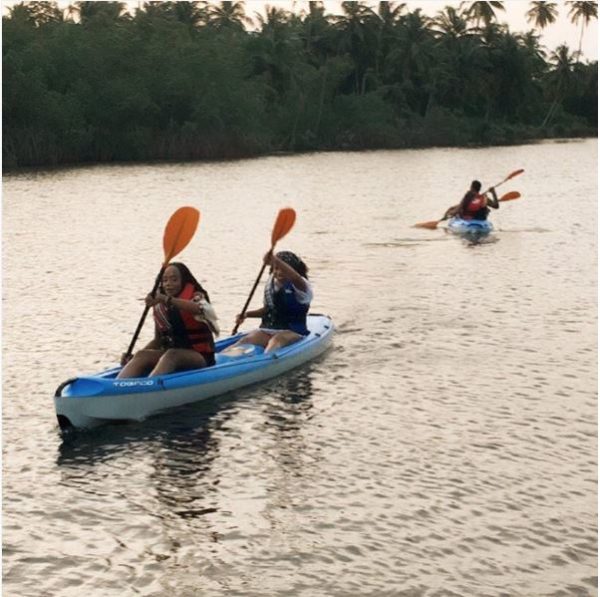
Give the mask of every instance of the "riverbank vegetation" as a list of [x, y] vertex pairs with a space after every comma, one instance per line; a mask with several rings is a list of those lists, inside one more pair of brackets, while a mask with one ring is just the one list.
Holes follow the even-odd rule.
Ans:
[[[143, 2], [131, 15], [121, 2], [78, 2], [63, 11], [55, 2], [27, 2], [14, 5], [3, 19], [3, 168], [101, 161], [221, 159], [291, 151], [508, 144], [543, 138], [597, 135], [598, 78], [596, 62], [583, 62], [579, 52], [564, 45], [550, 52], [540, 44], [539, 30], [556, 19], [556, 2], [522, 3], [536, 29], [516, 34], [497, 21], [503, 2], [464, 2], [430, 17], [396, 2], [342, 2], [342, 14], [327, 14], [321, 2], [308, 2], [306, 10], [296, 14], [268, 6], [262, 15], [246, 13], [250, 6], [242, 2]], [[569, 2], [572, 18], [584, 26], [597, 16], [597, 2]]]

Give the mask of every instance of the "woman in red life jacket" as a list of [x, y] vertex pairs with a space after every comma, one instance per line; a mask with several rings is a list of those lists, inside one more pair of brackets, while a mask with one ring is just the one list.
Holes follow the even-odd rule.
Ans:
[[155, 337], [145, 348], [137, 352], [119, 373], [118, 378], [125, 378], [160, 375], [177, 371], [202, 368], [215, 364], [214, 349], [214, 335], [218, 335], [219, 331], [216, 315], [210, 303], [208, 294], [183, 263], [171, 263], [164, 271], [159, 289], [155, 296], [149, 295], [145, 299], [147, 305], [153, 307], [155, 326]]
[[249, 333], [225, 351], [232, 350], [237, 344], [252, 344], [264, 347], [267, 353], [296, 342], [309, 333], [306, 324], [306, 318], [313, 295], [312, 289], [307, 277], [308, 267], [297, 255], [289, 251], [282, 251], [274, 254], [270, 250], [264, 257], [264, 263], [271, 267], [271, 274], [265, 287], [263, 307], [236, 316], [236, 324], [241, 324], [245, 318], [261, 318], [261, 325], [259, 329]]
[[[455, 216], [467, 220], [486, 220], [490, 211], [489, 206], [497, 210], [499, 206], [498, 199], [494, 188], [492, 186], [485, 194], [480, 194], [481, 186], [481, 182], [477, 180], [473, 180], [470, 188], [465, 195], [459, 205], [449, 208], [445, 214], [444, 219]], [[492, 199], [486, 196], [487, 192], [492, 193]]]

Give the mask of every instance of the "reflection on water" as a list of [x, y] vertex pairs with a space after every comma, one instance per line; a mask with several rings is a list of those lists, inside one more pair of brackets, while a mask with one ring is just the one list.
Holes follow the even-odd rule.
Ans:
[[[58, 450], [57, 464], [61, 470], [61, 485], [70, 486], [82, 484], [84, 490], [89, 483], [87, 475], [82, 477], [82, 467], [90, 473], [93, 468], [138, 452], [147, 452], [153, 455], [148, 481], [153, 488], [156, 498], [164, 508], [162, 517], [176, 516], [188, 519], [218, 512], [218, 506], [209, 506], [211, 501], [221, 480], [211, 473], [211, 466], [219, 456], [219, 435], [227, 432], [231, 418], [236, 416], [238, 407], [235, 402], [245, 398], [236, 394], [185, 407], [174, 412], [151, 418], [141, 423], [118, 424], [85, 431], [71, 431], [65, 434]], [[274, 430], [278, 439], [275, 444], [277, 457], [286, 468], [303, 465], [296, 455], [302, 454], [301, 428], [303, 420], [310, 418], [311, 375], [306, 369], [300, 373], [272, 383], [272, 400], [261, 407], [265, 433]]]
[[[103, 462], [114, 456], [119, 456], [121, 452], [134, 449], [137, 444], [146, 447], [150, 444], [160, 443], [161, 449], [173, 447], [198, 454], [202, 454], [213, 449], [213, 444], [210, 440], [211, 428], [221, 430], [231, 416], [235, 413], [236, 403], [244, 399], [244, 390], [231, 393], [198, 403], [192, 404], [151, 417], [141, 422], [118, 422], [114, 424], [86, 430], [71, 429], [61, 433], [61, 442], [58, 447], [57, 465], [62, 467], [83, 464], [93, 465], [96, 461]], [[308, 404], [303, 410], [308, 410], [312, 389], [310, 372], [315, 365], [310, 363], [298, 372], [279, 379], [261, 384], [263, 390], [272, 387], [274, 396], [278, 401], [273, 412], [268, 414], [274, 424], [284, 423], [293, 421], [298, 413], [296, 409], [291, 409], [289, 413], [281, 408], [284, 405]], [[322, 356], [314, 362], [319, 363], [326, 356]], [[251, 388], [247, 391], [252, 393], [257, 390]], [[288, 422], [288, 413], [292, 418]]]
[[[596, 140], [579, 142], [489, 149], [315, 154], [224, 163], [103, 166], [11, 176], [4, 180], [3, 595], [48, 595], [261, 595], [550, 595], [597, 593], [597, 348], [597, 237]], [[281, 245], [305, 257], [315, 291], [314, 311], [332, 315], [337, 329], [333, 348], [317, 360], [278, 379], [143, 421], [61, 436], [50, 396], [60, 380], [113, 364], [129, 342], [162, 256], [162, 227], [176, 207], [199, 206], [203, 216], [197, 234], [181, 256], [209, 291], [224, 329], [229, 329], [255, 278], [278, 208], [291, 204], [298, 212], [297, 224]], [[494, 234], [473, 246], [445, 232], [414, 229], [413, 224], [433, 218], [461, 197], [470, 179], [498, 179], [519, 167], [526, 171], [511, 187], [523, 196], [493, 212]]]

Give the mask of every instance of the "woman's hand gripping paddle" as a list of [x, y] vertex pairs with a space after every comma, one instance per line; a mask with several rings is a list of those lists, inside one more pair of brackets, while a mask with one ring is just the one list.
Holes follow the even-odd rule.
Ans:
[[[289, 232], [295, 223], [296, 214], [293, 208], [282, 208], [279, 212], [272, 230], [270, 251], [273, 251], [277, 242]], [[264, 262], [260, 271], [243, 308], [241, 313], [242, 317], [245, 313], [266, 267]], [[236, 334], [241, 322], [236, 324], [232, 331], [232, 335]]]
[[[438, 224], [450, 217], [446, 214], [442, 219], [438, 220], [423, 222], [415, 224], [414, 227], [427, 229], [434, 230], [437, 228]], [[499, 183], [490, 188], [485, 192], [489, 192], [493, 188], [497, 187], [511, 179], [523, 173], [525, 169], [518, 169], [509, 174], [508, 176]], [[499, 201], [505, 201], [517, 199], [521, 195], [517, 193], [518, 197], [513, 194], [517, 192], [512, 192], [506, 194], [499, 199]], [[509, 197], [507, 196], [512, 195]]]
[[[162, 266], [156, 278], [151, 294], [154, 296], [159, 286], [164, 272], [170, 261], [186, 247], [193, 237], [198, 225], [200, 217], [200, 212], [196, 209], [192, 207], [182, 207], [175, 211], [171, 216], [165, 228], [163, 239], [164, 259]], [[133, 349], [150, 308], [147, 304], [142, 315], [126, 353], [123, 355], [122, 362], [126, 362], [131, 357]]]

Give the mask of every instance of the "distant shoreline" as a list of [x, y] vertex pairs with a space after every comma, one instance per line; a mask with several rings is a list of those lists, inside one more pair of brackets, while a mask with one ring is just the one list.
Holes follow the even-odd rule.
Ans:
[[281, 150], [230, 157], [220, 157], [197, 159], [174, 158], [127, 160], [111, 160], [105, 161], [95, 160], [53, 164], [26, 165], [11, 167], [2, 166], [2, 175], [68, 170], [96, 166], [120, 166], [186, 164], [224, 162], [232, 162], [270, 157], [286, 157], [320, 153], [331, 153], [379, 151], [393, 151], [442, 148], [469, 149], [480, 149], [494, 147], [533, 145], [545, 143], [568, 143], [597, 138], [597, 130], [593, 133], [582, 135], [530, 138], [501, 143], [473, 143], [462, 145], [428, 145], [393, 147], [349, 147], [310, 149], [294, 151], [286, 150]]
[[143, 3], [131, 15], [121, 3], [101, 2], [79, 3], [65, 13], [55, 2], [15, 4], [3, 19], [3, 171], [94, 163], [226, 160], [290, 153], [443, 147], [479, 147], [521, 144], [551, 138], [598, 136], [598, 63], [580, 61], [579, 52], [563, 44], [548, 54], [534, 29], [524, 34], [510, 32], [493, 13], [480, 14], [476, 9], [490, 3], [473, 3], [462, 8], [446, 7], [432, 19], [399, 3], [378, 3], [375, 11], [362, 2], [342, 3], [340, 15], [330, 15], [318, 1], [299, 14], [271, 7], [255, 30], [249, 30], [243, 3]]

